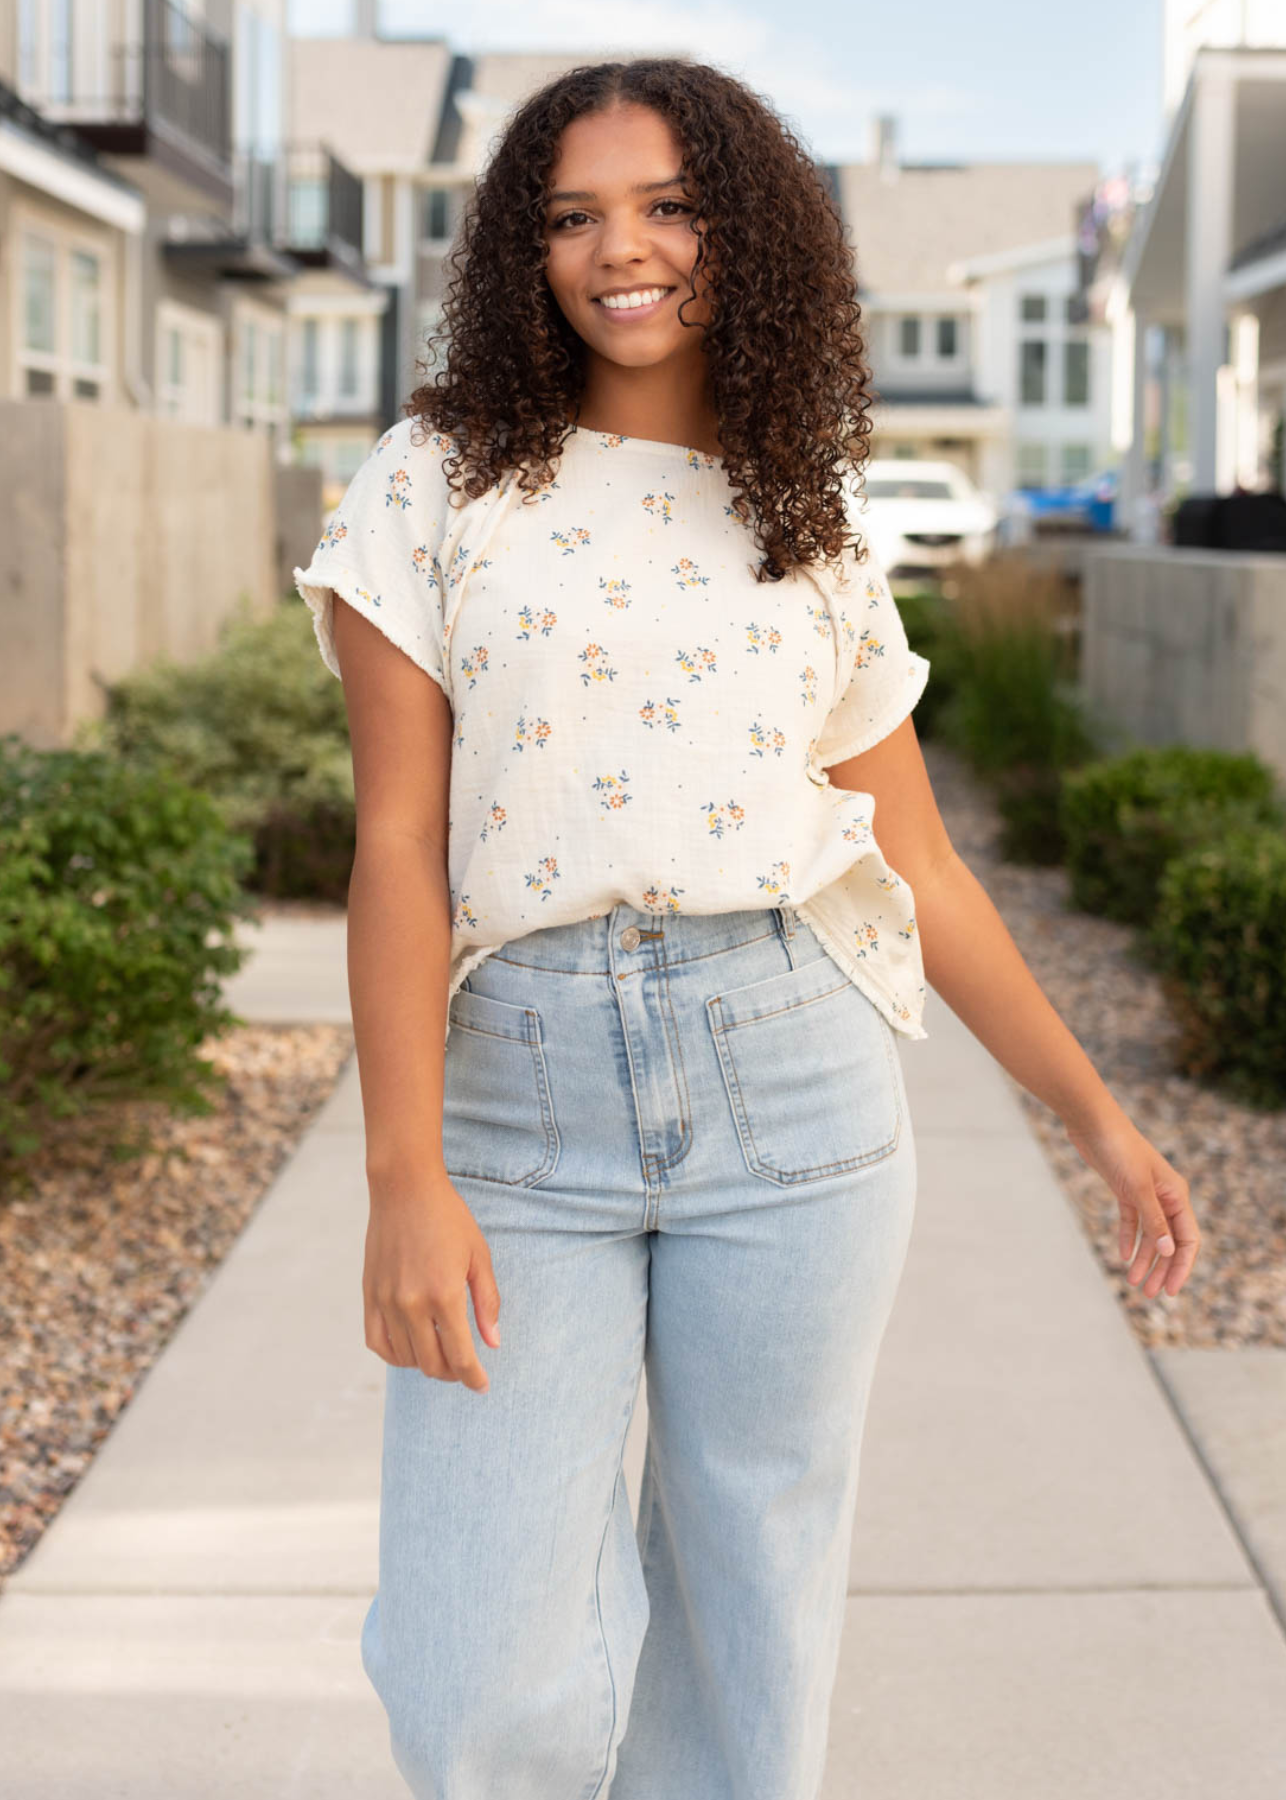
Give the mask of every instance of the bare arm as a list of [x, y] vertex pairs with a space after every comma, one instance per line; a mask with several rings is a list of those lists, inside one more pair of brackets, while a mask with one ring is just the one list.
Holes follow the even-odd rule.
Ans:
[[1121, 1256], [1132, 1263], [1130, 1278], [1143, 1280], [1155, 1254], [1159, 1257], [1146, 1292], [1177, 1292], [1191, 1269], [1200, 1239], [1184, 1178], [1139, 1134], [1035, 978], [985, 889], [955, 850], [937, 808], [913, 721], [909, 717], [878, 745], [828, 770], [833, 783], [875, 797], [874, 831], [885, 859], [912, 887], [926, 979], [994, 1058], [1025, 1088], [1057, 1112], [1079, 1154], [1114, 1188], [1121, 1211]]
[[472, 1287], [479, 1328], [495, 1344], [499, 1302], [484, 1239], [450, 1180], [443, 1161], [442, 1129], [447, 996], [452, 929], [447, 830], [453, 714], [440, 687], [360, 613], [337, 598], [334, 629], [352, 741], [357, 827], [348, 912], [349, 987], [363, 1103], [371, 1216], [365, 1279], [368, 1345], [387, 1360], [485, 1390], [486, 1374], [478, 1362], [463, 1300], [466, 1283]]

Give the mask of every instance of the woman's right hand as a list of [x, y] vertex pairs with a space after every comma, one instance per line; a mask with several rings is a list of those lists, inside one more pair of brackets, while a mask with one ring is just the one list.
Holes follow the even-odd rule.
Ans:
[[367, 1347], [394, 1366], [418, 1367], [424, 1375], [486, 1392], [490, 1383], [474, 1346], [465, 1296], [471, 1290], [477, 1324], [485, 1342], [498, 1348], [500, 1298], [485, 1238], [473, 1215], [446, 1175], [408, 1183], [404, 1191], [372, 1193], [363, 1279]]

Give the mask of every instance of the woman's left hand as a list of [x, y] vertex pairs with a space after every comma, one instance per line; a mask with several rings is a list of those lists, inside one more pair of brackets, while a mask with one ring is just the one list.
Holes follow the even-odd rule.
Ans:
[[1190, 1201], [1188, 1183], [1123, 1113], [1107, 1123], [1085, 1130], [1066, 1125], [1069, 1139], [1086, 1164], [1102, 1176], [1116, 1196], [1120, 1214], [1119, 1248], [1122, 1261], [1129, 1263], [1127, 1278], [1145, 1297], [1154, 1298], [1164, 1289], [1171, 1297], [1177, 1294], [1191, 1272], [1200, 1242], [1200, 1233]]

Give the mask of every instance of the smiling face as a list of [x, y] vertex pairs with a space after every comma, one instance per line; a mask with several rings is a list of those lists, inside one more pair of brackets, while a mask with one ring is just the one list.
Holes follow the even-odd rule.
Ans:
[[683, 149], [667, 120], [649, 108], [631, 103], [577, 118], [563, 131], [546, 207], [547, 280], [562, 313], [586, 345], [589, 356], [634, 369], [698, 356], [711, 311], [708, 264], [701, 270], [697, 298], [692, 298], [698, 238], [691, 225], [698, 214], [696, 193], [682, 171]]

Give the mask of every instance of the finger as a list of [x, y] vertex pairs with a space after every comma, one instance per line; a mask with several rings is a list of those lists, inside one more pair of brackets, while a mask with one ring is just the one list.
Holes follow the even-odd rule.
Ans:
[[393, 1361], [396, 1354], [383, 1313], [377, 1306], [367, 1310], [365, 1329], [366, 1345], [375, 1353], [386, 1361]]
[[484, 1250], [479, 1253], [479, 1260], [470, 1271], [469, 1283], [477, 1325], [484, 1341], [493, 1347], [499, 1347], [501, 1339], [498, 1318], [500, 1307], [500, 1296], [488, 1252]]
[[439, 1341], [446, 1363], [453, 1372], [453, 1378], [461, 1380], [466, 1386], [477, 1391], [486, 1392], [489, 1386], [489, 1379], [478, 1358], [468, 1320], [464, 1293], [462, 1290], [454, 1300], [440, 1309], [435, 1315]]
[[445, 1358], [434, 1323], [426, 1305], [413, 1317], [408, 1317], [407, 1330], [413, 1349], [413, 1362], [430, 1379], [452, 1382], [458, 1379]]

